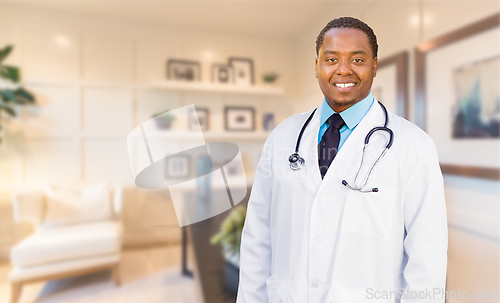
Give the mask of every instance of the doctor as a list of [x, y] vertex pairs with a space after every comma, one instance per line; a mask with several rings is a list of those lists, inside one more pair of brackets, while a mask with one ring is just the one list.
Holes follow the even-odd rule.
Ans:
[[[372, 29], [360, 20], [348, 17], [330, 21], [319, 35], [316, 42], [316, 75], [321, 90], [325, 98], [316, 111], [295, 115], [282, 122], [271, 134], [266, 142], [257, 169], [242, 236], [240, 279], [237, 303], [290, 302], [347, 303], [364, 302], [444, 302], [443, 292], [445, 285], [447, 254], [447, 227], [443, 181], [434, 144], [428, 135], [410, 122], [391, 113], [386, 116], [383, 108], [371, 94], [372, 82], [377, 70], [377, 41]], [[375, 127], [382, 127], [385, 123], [393, 133], [392, 146], [383, 154], [390, 140], [390, 131], [377, 131], [371, 135], [367, 149], [363, 150], [366, 135]], [[298, 169], [292, 169], [289, 155], [294, 154], [301, 129], [303, 129], [297, 154], [305, 161]], [[307, 117], [311, 117], [305, 128]]]

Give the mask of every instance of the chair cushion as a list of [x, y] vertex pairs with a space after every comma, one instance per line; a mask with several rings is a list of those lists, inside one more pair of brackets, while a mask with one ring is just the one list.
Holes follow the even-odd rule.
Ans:
[[12, 248], [11, 253], [11, 262], [14, 267], [27, 267], [64, 261], [91, 257], [119, 252], [121, 248], [122, 228], [120, 224], [112, 221], [106, 222], [97, 222], [82, 224], [40, 228], [33, 234]]
[[46, 211], [43, 226], [56, 226], [81, 223], [95, 221], [104, 221], [111, 220], [113, 217], [110, 200], [111, 193], [109, 184], [106, 182], [99, 185], [80, 190], [74, 190], [50, 185], [45, 187], [46, 203]]
[[8, 276], [9, 281], [14, 282], [21, 281], [51, 277], [67, 273], [73, 275], [80, 273], [89, 269], [115, 265], [120, 261], [120, 254], [117, 253], [111, 254], [89, 258], [66, 261], [29, 267], [19, 268], [13, 268], [10, 272]]

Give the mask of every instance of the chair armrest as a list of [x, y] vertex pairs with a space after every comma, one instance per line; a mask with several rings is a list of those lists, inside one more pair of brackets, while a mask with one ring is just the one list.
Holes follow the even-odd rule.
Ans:
[[12, 196], [13, 202], [14, 221], [18, 223], [23, 222], [28, 222], [32, 224], [36, 228], [42, 221], [44, 209], [44, 196], [43, 192], [39, 191], [34, 191], [32, 192], [17, 193]]

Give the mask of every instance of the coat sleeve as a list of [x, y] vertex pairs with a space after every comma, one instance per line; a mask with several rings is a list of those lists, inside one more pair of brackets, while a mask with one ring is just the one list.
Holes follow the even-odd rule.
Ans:
[[405, 186], [406, 190], [404, 206], [405, 236], [403, 245], [407, 263], [404, 269], [403, 276], [406, 283], [406, 289], [401, 301], [403, 303], [415, 302], [438, 303], [443, 303], [446, 277], [448, 236], [446, 211], [443, 179], [440, 169], [436, 149], [431, 139], [427, 136], [427, 142], [423, 144], [417, 156], [417, 162], [411, 173]]
[[247, 214], [242, 234], [242, 238], [240, 252], [240, 279], [237, 299], [237, 303], [241, 303], [268, 302], [266, 280], [271, 276], [271, 250], [270, 227], [270, 209], [272, 194], [273, 175], [272, 172], [272, 148], [269, 137], [264, 146], [256, 171], [247, 210]]

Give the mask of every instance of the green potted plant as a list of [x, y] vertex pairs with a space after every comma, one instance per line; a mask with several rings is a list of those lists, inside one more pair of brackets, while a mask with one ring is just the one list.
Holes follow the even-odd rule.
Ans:
[[239, 268], [239, 252], [241, 241], [241, 236], [244, 223], [246, 215], [246, 208], [243, 206], [235, 206], [232, 210], [227, 218], [222, 223], [220, 231], [210, 239], [212, 244], [216, 244], [221, 243], [223, 250], [225, 260]]
[[[5, 60], [11, 52], [14, 46], [9, 45], [0, 50], [0, 131], [1, 129], [2, 112], [3, 112], [12, 117], [16, 117], [15, 106], [34, 104], [35, 100], [32, 94], [25, 89], [20, 84], [20, 69], [17, 67], [3, 64]], [[0, 144], [2, 139], [0, 136]]]
[[262, 75], [262, 77], [264, 82], [270, 84], [274, 83], [279, 77], [279, 76], [280, 75], [275, 72], [268, 72]]
[[170, 129], [171, 127], [172, 122], [174, 121], [176, 117], [169, 113], [166, 112], [162, 113], [158, 113], [152, 116], [152, 118], [155, 118], [155, 122], [159, 130], [160, 129]]

